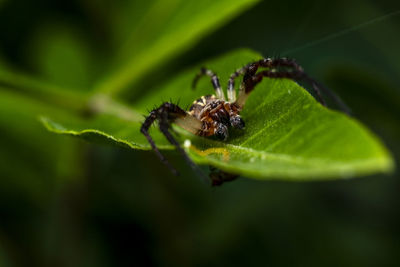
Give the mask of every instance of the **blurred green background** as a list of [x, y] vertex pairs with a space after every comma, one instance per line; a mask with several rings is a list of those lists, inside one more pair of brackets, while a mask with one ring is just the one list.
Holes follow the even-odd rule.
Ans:
[[[193, 177], [193, 173], [173, 151], [166, 154], [173, 164], [183, 171], [182, 177], [175, 177], [160, 163], [153, 153], [100, 146], [46, 132], [36, 118], [43, 113], [69, 116], [90, 91], [129, 56], [141, 51], [160, 35], [164, 20], [174, 20], [176, 9], [189, 18], [200, 12], [194, 1], [106, 1], [85, 0], [59, 1], [2, 0], [0, 6], [0, 266], [297, 266], [400, 266], [400, 194], [399, 172], [343, 181], [302, 183], [264, 182], [243, 178], [215, 189], [205, 187]], [[187, 45], [163, 59], [150, 71], [143, 73], [133, 87], [141, 90], [126, 90], [120, 98], [134, 105], [136, 100], [180, 71], [203, 60], [237, 48], [248, 47], [269, 56], [285, 55], [296, 58], [310, 74], [338, 93], [353, 110], [355, 116], [382, 138], [399, 165], [400, 147], [400, 18], [398, 1], [338, 1], [326, 2], [308, 0], [304, 1], [263, 1], [238, 11], [205, 31]], [[204, 23], [226, 9], [222, 3], [218, 10], [211, 9]], [[203, 8], [213, 5], [213, 1], [203, 1]], [[373, 19], [392, 13], [386, 19]]]

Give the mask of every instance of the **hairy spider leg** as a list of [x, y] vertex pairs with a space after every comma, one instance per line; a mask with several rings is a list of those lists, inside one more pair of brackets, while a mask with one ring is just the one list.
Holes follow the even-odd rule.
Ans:
[[163, 163], [170, 169], [173, 174], [178, 175], [178, 171], [173, 167], [172, 166], [159, 150], [155, 144], [154, 140], [151, 137], [148, 132], [148, 131], [150, 127], [157, 119], [157, 110], [154, 110], [150, 112], [150, 113], [146, 118], [142, 125], [140, 130], [141, 132], [146, 138], [150, 144], [152, 148]]
[[[244, 105], [249, 95], [256, 85], [261, 82], [264, 77], [272, 78], [276, 79], [277, 78], [286, 78], [294, 80], [299, 81], [303, 80], [303, 73], [295, 71], [283, 71], [270, 70], [266, 71], [262, 71], [257, 73], [258, 74], [250, 75], [245, 74], [239, 95], [239, 96], [235, 103], [239, 108], [243, 108]], [[325, 106], [325, 102], [319, 94], [317, 94], [320, 102]], [[319, 92], [317, 86], [313, 84], [313, 89]]]
[[[239, 89], [239, 94], [238, 98], [235, 103], [240, 107], [243, 108], [249, 94], [254, 88], [256, 84], [260, 83], [263, 77], [278, 78], [288, 78], [296, 81], [305, 80], [305, 78], [308, 78], [306, 82], [312, 83], [312, 87], [316, 94], [319, 102], [325, 106], [327, 105], [322, 97], [318, 87], [315, 83], [314, 80], [305, 74], [301, 66], [297, 64], [295, 60], [291, 59], [283, 58], [272, 59], [270, 58], [266, 58], [249, 64], [242, 68], [238, 73], [244, 73], [244, 77]], [[257, 73], [259, 67], [268, 68], [270, 70], [261, 72], [259, 72], [265, 74], [263, 75]], [[279, 69], [280, 67], [289, 68], [289, 70], [283, 70]], [[237, 76], [233, 77], [236, 78]]]
[[[296, 81], [302, 81], [311, 85], [317, 97], [317, 99], [322, 105], [326, 106], [326, 103], [321, 94], [321, 89], [334, 100], [345, 113], [350, 114], [350, 110], [344, 102], [334, 93], [313, 79], [305, 73], [303, 69], [294, 59], [282, 58], [275, 59], [267, 58], [250, 64], [241, 69], [241, 73], [245, 72], [239, 91], [239, 95], [236, 103], [239, 107], [243, 108], [249, 94], [262, 79], [263, 77], [276, 78], [287, 78]], [[259, 67], [269, 68], [269, 70], [256, 73]], [[289, 68], [285, 70], [280, 70], [279, 67]]]
[[171, 103], [167, 102], [162, 104], [159, 108], [152, 110], [149, 115], [142, 124], [141, 131], [145, 136], [153, 149], [162, 162], [170, 169], [173, 174], [179, 175], [178, 171], [172, 166], [159, 150], [155, 144], [154, 140], [151, 137], [148, 132], [150, 127], [155, 121], [159, 121], [159, 128], [160, 130], [171, 144], [174, 145], [183, 156], [188, 163], [194, 170], [199, 172], [202, 179], [208, 182], [207, 178], [197, 166], [188, 156], [184, 150], [169, 131], [171, 123], [175, 123], [185, 129], [195, 134], [201, 130], [201, 121], [196, 118], [191, 116], [178, 106]]
[[320, 83], [314, 80], [305, 73], [303, 73], [304, 78], [303, 76], [304, 81], [310, 84], [312, 84], [312, 86], [320, 89], [321, 90], [333, 100], [340, 108], [343, 111], [347, 114], [350, 115], [352, 115], [352, 111], [337, 94], [327, 88]]
[[192, 86], [193, 90], [196, 86], [198, 81], [202, 76], [206, 75], [210, 77], [211, 78], [211, 82], [215, 90], [217, 98], [222, 99], [220, 100], [225, 100], [225, 96], [221, 87], [220, 84], [218, 76], [210, 70], [203, 67], [200, 71], [195, 77], [192, 84]]

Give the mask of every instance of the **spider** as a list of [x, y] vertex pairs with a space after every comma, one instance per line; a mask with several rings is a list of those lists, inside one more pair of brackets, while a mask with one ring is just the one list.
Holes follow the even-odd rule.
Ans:
[[[248, 97], [258, 83], [260, 83], [264, 77], [281, 79], [285, 78], [300, 82], [304, 82], [310, 85], [314, 91], [317, 99], [322, 105], [327, 106], [321, 94], [320, 90], [332, 97], [345, 112], [349, 111], [342, 101], [334, 94], [306, 74], [301, 66], [297, 64], [295, 60], [286, 58], [265, 58], [258, 61], [248, 64], [232, 73], [228, 81], [227, 92], [227, 101], [221, 87], [218, 76], [210, 70], [203, 67], [193, 80], [192, 88], [194, 89], [200, 77], [205, 76], [209, 76], [216, 95], [209, 95], [203, 96], [193, 102], [193, 103], [187, 112], [177, 105], [170, 102], [166, 102], [150, 112], [141, 126], [141, 131], [146, 137], [152, 148], [164, 164], [177, 176], [178, 173], [160, 152], [149, 134], [149, 129], [152, 124], [157, 121], [159, 125], [160, 130], [171, 144], [174, 145], [193, 169], [197, 169], [197, 165], [191, 160], [183, 149], [170, 132], [170, 127], [173, 122], [193, 134], [206, 137], [213, 136], [221, 140], [226, 140], [229, 135], [229, 128], [232, 127], [239, 129], [245, 129], [245, 123], [240, 115]], [[219, 185], [226, 181], [233, 180], [238, 175], [231, 175], [221, 171], [217, 172], [213, 169], [210, 176], [213, 185]], [[234, 87], [235, 79], [243, 74], [243, 79], [240, 85], [237, 97]], [[264, 69], [259, 71], [260, 67]]]

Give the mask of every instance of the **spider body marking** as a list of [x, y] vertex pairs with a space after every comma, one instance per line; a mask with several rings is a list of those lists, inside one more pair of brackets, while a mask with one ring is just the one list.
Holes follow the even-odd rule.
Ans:
[[207, 95], [195, 100], [189, 110], [188, 114], [195, 117], [202, 122], [202, 127], [196, 134], [200, 136], [204, 136], [206, 137], [215, 135], [218, 139], [225, 140], [229, 137], [229, 127], [233, 127], [241, 129], [245, 128], [244, 127], [244, 123], [239, 114], [240, 110], [236, 104], [220, 99], [213, 95]]
[[[309, 84], [313, 90], [317, 99], [322, 105], [326, 105], [320, 91], [321, 90], [328, 95], [347, 113], [349, 113], [347, 106], [332, 92], [324, 87], [309, 76], [304, 72], [302, 67], [297, 64], [294, 59], [281, 58], [273, 59], [269, 58], [265, 58], [247, 65], [235, 71], [230, 77], [228, 81], [227, 92], [227, 101], [218, 78], [212, 71], [205, 68], [201, 68], [200, 72], [195, 76], [192, 87], [194, 88], [199, 78], [205, 75], [210, 77], [216, 94], [203, 96], [193, 102], [188, 111], [183, 110], [179, 106], [169, 102], [165, 102], [159, 107], [151, 111], [142, 124], [141, 131], [146, 137], [154, 151], [165, 165], [167, 165], [174, 174], [179, 174], [160, 152], [149, 134], [149, 129], [152, 124], [157, 121], [160, 130], [165, 136], [169, 142], [175, 146], [192, 168], [201, 172], [196, 165], [188, 156], [179, 143], [175, 139], [170, 131], [171, 122], [196, 135], [207, 137], [214, 136], [221, 140], [226, 140], [229, 135], [229, 128], [232, 127], [240, 129], [244, 129], [245, 124], [240, 116], [240, 112], [243, 108], [249, 95], [257, 85], [264, 77], [280, 79], [284, 78]], [[237, 176], [215, 171], [209, 175], [213, 185], [219, 185], [226, 181], [230, 181]], [[235, 84], [235, 79], [242, 75], [244, 76], [238, 90], [238, 94], [236, 97]]]

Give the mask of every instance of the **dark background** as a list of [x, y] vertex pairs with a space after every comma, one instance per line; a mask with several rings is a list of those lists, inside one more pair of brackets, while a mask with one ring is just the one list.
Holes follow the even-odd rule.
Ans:
[[[259, 181], [243, 178], [215, 189], [206, 188], [193, 178], [193, 174], [178, 155], [167, 153], [174, 165], [184, 170], [181, 177], [172, 176], [152, 153], [92, 145], [78, 140], [47, 133], [37, 121], [32, 121], [21, 111], [23, 103], [16, 102], [15, 110], [0, 117], [0, 266], [130, 266], [134, 265], [193, 266], [400, 266], [400, 218], [399, 173], [373, 176], [343, 181], [300, 183]], [[400, 154], [400, 13], [379, 21], [373, 19], [400, 10], [399, 1], [339, 1], [325, 2], [310, 0], [306, 1], [263, 1], [213, 32], [168, 65], [161, 64], [151, 77], [143, 77], [141, 84], [149, 90], [188, 66], [236, 48], [249, 47], [268, 56], [284, 55], [296, 58], [310, 74], [338, 93], [352, 109], [356, 117], [381, 137], [398, 162]], [[123, 34], [107, 11], [123, 10], [128, 1], [52, 1], [9, 0], [0, 2], [0, 63], [51, 82], [84, 90], [101, 76], [107, 62], [117, 47], [118, 36]], [[132, 103], [141, 95], [129, 94], [125, 97]]]

